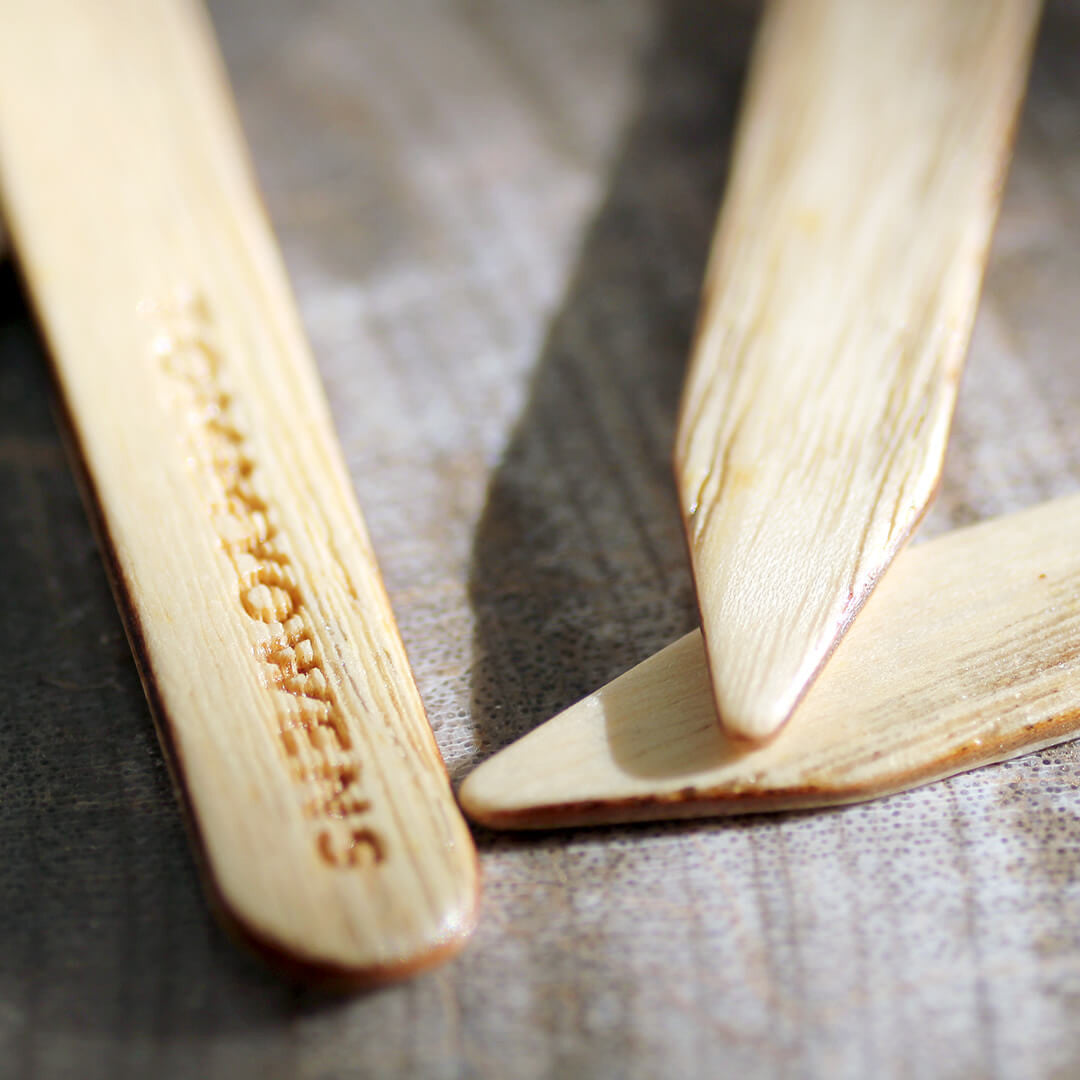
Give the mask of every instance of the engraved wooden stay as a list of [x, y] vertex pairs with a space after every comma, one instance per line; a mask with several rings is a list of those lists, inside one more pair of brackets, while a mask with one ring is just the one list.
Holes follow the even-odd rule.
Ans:
[[144, 312], [163, 327], [152, 343], [160, 368], [177, 390], [174, 402], [187, 422], [187, 449], [206, 494], [206, 509], [236, 575], [237, 599], [257, 635], [252, 655], [266, 667], [268, 691], [275, 697], [276, 732], [307, 815], [316, 823], [315, 848], [327, 865], [353, 867], [386, 857], [385, 840], [369, 823], [371, 806], [360, 785], [362, 762], [315, 641], [310, 613], [303, 599], [296, 569], [287, 551], [275, 510], [260, 491], [256, 465], [232, 395], [227, 389], [222, 356], [215, 345], [207, 300], [181, 290], [165, 302], [141, 305]]
[[403, 975], [453, 953], [471, 932], [479, 890], [475, 849], [456, 805], [400, 640], [271, 231], [264, 219], [210, 27], [195, 0], [119, 0], [100, 6], [77, 0], [0, 0], [0, 194], [13, 245], [47, 337], [147, 692], [188, 806], [212, 891], [233, 926], [276, 958], [313, 977], [358, 983]]

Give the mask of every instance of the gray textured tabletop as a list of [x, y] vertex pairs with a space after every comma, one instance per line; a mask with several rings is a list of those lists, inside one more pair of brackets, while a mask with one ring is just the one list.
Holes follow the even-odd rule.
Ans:
[[[327, 999], [287, 986], [234, 946], [209, 917], [133, 664], [49, 408], [48, 368], [13, 272], [0, 273], [0, 586], [9, 683], [0, 711], [0, 1076], [53, 1078], [644, 1077], [1066, 1077], [1080, 1075], [1080, 753], [1069, 745], [871, 804], [830, 812], [520, 837], [478, 834], [486, 889], [478, 932], [460, 959], [413, 981], [355, 998]], [[318, 2], [223, 0], [212, 7], [271, 214], [281, 238], [345, 451], [435, 732], [453, 776], [693, 626], [694, 606], [669, 467], [675, 408], [755, 7], [639, 0]], [[941, 491], [923, 536], [1077, 489], [1080, 471], [1080, 6], [1053, 3], [1045, 20]]]

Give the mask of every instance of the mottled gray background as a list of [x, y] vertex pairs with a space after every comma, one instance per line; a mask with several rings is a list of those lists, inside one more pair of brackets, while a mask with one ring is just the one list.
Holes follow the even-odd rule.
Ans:
[[[407, 984], [353, 999], [327, 1000], [284, 985], [228, 942], [207, 915], [144, 699], [49, 409], [47, 366], [11, 270], [0, 275], [0, 586], [8, 687], [0, 706], [0, 1076], [50, 1078], [647, 1077], [1073, 1077], [1080, 1071], [1080, 756], [1071, 745], [870, 805], [831, 812], [518, 838], [479, 834], [487, 892], [475, 941], [456, 962]], [[212, 6], [271, 213], [280, 234], [352, 472], [439, 741], [453, 776], [694, 625], [694, 610], [668, 464], [675, 404], [756, 8], [700, 0], [394, 0], [222, 0]], [[1045, 22], [942, 490], [925, 535], [1077, 489], [1080, 476], [1080, 8], [1057, 2]]]

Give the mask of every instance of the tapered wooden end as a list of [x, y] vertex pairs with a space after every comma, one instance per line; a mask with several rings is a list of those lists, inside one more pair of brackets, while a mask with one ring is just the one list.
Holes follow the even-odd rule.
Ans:
[[1080, 495], [951, 534], [902, 554], [798, 710], [795, 721], [771, 742], [755, 747], [730, 738], [717, 727], [701, 635], [694, 631], [494, 756], [468, 777], [458, 796], [469, 817], [492, 827], [523, 829], [771, 811], [849, 803], [886, 795], [1080, 735], [1080, 506]]

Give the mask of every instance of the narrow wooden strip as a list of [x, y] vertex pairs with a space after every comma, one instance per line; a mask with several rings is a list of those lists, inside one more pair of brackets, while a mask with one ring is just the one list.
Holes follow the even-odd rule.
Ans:
[[164, 740], [172, 750], [216, 894], [231, 924], [297, 972], [341, 982], [363, 982], [402, 975], [454, 952], [472, 928], [478, 884], [474, 847], [455, 803], [413, 680], [333, 431], [276, 246], [259, 204], [223, 71], [204, 15], [188, 0], [0, 0], [0, 188], [13, 242], [52, 350], [59, 382], [96, 499], [117, 580]]
[[677, 476], [719, 715], [728, 731], [752, 739], [766, 739], [783, 724], [924, 512], [936, 488], [1039, 9], [1038, 0], [908, 0], [774, 0], [763, 21], [739, 128], [733, 169], [710, 260], [677, 437]]
[[716, 726], [701, 634], [684, 637], [496, 755], [468, 777], [459, 794], [466, 812], [479, 823], [506, 828], [528, 828], [769, 811], [847, 803], [885, 795], [1072, 738], [1080, 731], [1080, 505], [1078, 495], [948, 535], [902, 554], [800, 707], [795, 721], [773, 741], [756, 747], [731, 739]]

